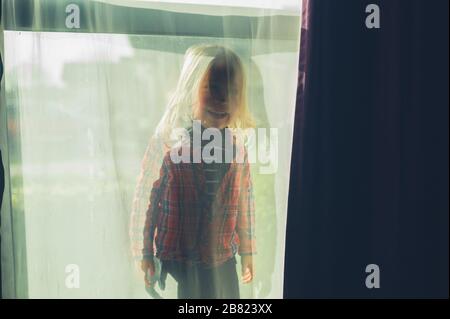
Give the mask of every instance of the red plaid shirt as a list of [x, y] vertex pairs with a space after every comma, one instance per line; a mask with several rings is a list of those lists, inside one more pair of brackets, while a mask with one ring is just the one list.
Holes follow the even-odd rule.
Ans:
[[240, 149], [243, 160], [240, 164], [235, 159], [231, 164], [220, 185], [214, 202], [211, 208], [214, 212], [211, 218], [202, 208], [200, 199], [206, 188], [203, 163], [182, 163], [176, 164], [171, 160], [169, 151], [165, 156], [160, 171], [160, 178], [154, 183], [146, 216], [144, 231], [143, 254], [144, 258], [148, 258], [154, 255], [163, 260], [173, 260], [191, 262], [201, 262], [211, 265], [218, 265], [226, 261], [237, 253], [244, 255], [255, 253], [254, 218], [254, 202], [250, 168], [244, 147]]

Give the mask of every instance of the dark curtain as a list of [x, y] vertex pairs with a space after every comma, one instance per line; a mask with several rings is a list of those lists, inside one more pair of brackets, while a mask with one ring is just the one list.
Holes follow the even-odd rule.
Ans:
[[[448, 297], [448, 106], [448, 0], [393, 0], [361, 1], [311, 0], [309, 6], [309, 22], [306, 59], [305, 97], [299, 93], [294, 143], [287, 230], [284, 293], [286, 298], [387, 298]], [[381, 11], [381, 29], [367, 29], [365, 8], [370, 3], [379, 4]], [[378, 264], [381, 272], [381, 289], [368, 289], [365, 285], [367, 264]]]

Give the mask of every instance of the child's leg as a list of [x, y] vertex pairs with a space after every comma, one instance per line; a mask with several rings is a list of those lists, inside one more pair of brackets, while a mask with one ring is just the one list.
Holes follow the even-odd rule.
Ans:
[[177, 283], [177, 299], [197, 299], [202, 298], [201, 290], [201, 286], [203, 276], [203, 272], [199, 268], [198, 266], [189, 266], [184, 263], [175, 261], [164, 261], [163, 264], [164, 270], [174, 278]]
[[240, 299], [239, 284], [238, 277], [236, 269], [236, 260], [234, 257], [228, 261], [221, 266], [219, 277], [220, 293], [219, 298], [224, 299]]
[[199, 277], [200, 281], [201, 297], [203, 299], [240, 299], [238, 278], [236, 270], [236, 259], [232, 258], [223, 264], [213, 268], [204, 268], [203, 266]]

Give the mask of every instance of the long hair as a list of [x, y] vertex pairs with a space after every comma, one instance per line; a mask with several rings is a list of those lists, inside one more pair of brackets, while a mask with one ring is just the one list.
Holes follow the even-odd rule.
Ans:
[[231, 80], [240, 82], [238, 92], [234, 92], [238, 97], [236, 108], [228, 124], [228, 128], [233, 129], [246, 129], [254, 126], [254, 122], [248, 109], [246, 86], [246, 78], [243, 65], [238, 55], [231, 50], [223, 46], [207, 44], [191, 46], [186, 52], [182, 69], [176, 88], [170, 98], [165, 112], [156, 129], [155, 136], [161, 139], [170, 147], [171, 140], [170, 137], [174, 129], [191, 127], [194, 119], [195, 110], [198, 104], [198, 94], [203, 77], [207, 74], [215, 64], [220, 63], [225, 65], [228, 73], [234, 74]]

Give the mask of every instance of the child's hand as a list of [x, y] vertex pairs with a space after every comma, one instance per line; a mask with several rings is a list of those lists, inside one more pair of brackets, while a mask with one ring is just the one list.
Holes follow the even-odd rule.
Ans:
[[141, 268], [144, 273], [145, 283], [147, 287], [153, 287], [155, 283], [155, 282], [152, 281], [154, 277], [155, 273], [155, 268], [153, 260], [145, 259], [144, 258], [141, 262]]
[[251, 255], [244, 255], [246, 256], [241, 256], [242, 276], [242, 280], [244, 284], [246, 284], [250, 283], [253, 279], [254, 272], [253, 271], [253, 256]]

